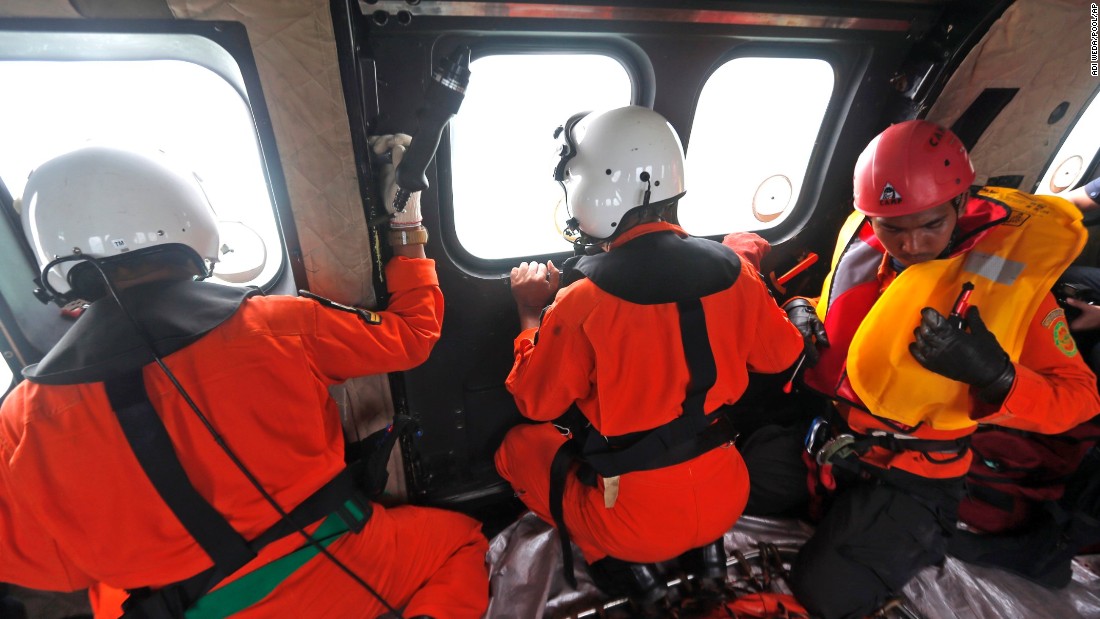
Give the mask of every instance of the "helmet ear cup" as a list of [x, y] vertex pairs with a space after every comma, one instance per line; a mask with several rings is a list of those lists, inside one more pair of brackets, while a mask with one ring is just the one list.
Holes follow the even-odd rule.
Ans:
[[565, 188], [568, 210], [580, 233], [594, 241], [606, 241], [620, 232], [622, 219], [630, 211], [640, 206], [673, 202], [684, 194], [684, 160], [682, 144], [676, 132], [664, 117], [650, 109], [638, 106], [625, 107], [573, 116], [560, 129], [566, 136], [561, 159], [554, 175]]
[[946, 203], [968, 191], [976, 176], [968, 152], [959, 138], [949, 130], [937, 124], [922, 120], [912, 120], [892, 125], [871, 141], [857, 160], [853, 178], [853, 199], [855, 209], [866, 215], [876, 217], [890, 217], [911, 214]]

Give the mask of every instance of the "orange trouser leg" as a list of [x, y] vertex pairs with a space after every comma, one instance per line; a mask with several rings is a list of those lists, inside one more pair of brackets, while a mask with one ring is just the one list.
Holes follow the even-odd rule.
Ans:
[[[389, 604], [407, 617], [426, 615], [439, 618], [476, 619], [482, 616], [488, 604], [489, 585], [485, 557], [488, 547], [478, 521], [461, 514], [431, 508], [407, 506], [387, 508], [375, 504], [374, 513], [361, 533], [347, 535], [330, 546], [330, 551]], [[325, 557], [317, 556], [291, 575], [270, 596], [235, 615], [233, 619], [282, 619], [286, 617], [307, 617], [321, 619], [372, 619], [386, 614], [387, 610], [376, 598]]]
[[400, 507], [387, 510], [398, 528], [402, 531], [393, 567], [397, 575], [406, 574], [411, 578], [430, 570], [426, 579], [408, 599], [402, 614], [407, 617], [426, 615], [439, 618], [473, 619], [481, 617], [487, 608], [489, 592], [486, 559], [488, 544], [480, 529], [480, 523], [463, 515], [436, 509], [419, 507]]
[[508, 432], [495, 455], [495, 462], [498, 473], [511, 484], [517, 495], [524, 504], [546, 522], [553, 522], [549, 507], [550, 468], [555, 454], [566, 439], [551, 423], [533, 425], [520, 425], [513, 428]]

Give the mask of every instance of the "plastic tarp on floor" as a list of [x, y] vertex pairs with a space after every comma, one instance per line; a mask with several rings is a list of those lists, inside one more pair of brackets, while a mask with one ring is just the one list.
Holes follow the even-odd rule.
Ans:
[[[970, 565], [948, 557], [943, 567], [926, 567], [904, 590], [908, 607], [926, 619], [1000, 619], [1010, 617], [1045, 618], [1100, 618], [1100, 555], [1080, 556], [1074, 561], [1072, 582], [1062, 590], [1051, 590], [1000, 570]], [[560, 550], [556, 531], [529, 511], [492, 540], [489, 555], [492, 596], [486, 619], [550, 619], [574, 616], [601, 603], [601, 596], [588, 577], [579, 553], [575, 551], [578, 588], [574, 590], [566, 584], [562, 575]], [[812, 528], [799, 521], [743, 517], [725, 537], [727, 552], [753, 553], [759, 542], [769, 542], [781, 547], [798, 546], [812, 533]]]

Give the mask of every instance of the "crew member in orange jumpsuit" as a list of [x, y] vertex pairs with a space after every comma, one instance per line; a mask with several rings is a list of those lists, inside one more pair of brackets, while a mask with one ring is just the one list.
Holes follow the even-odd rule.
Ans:
[[[798, 297], [784, 306], [811, 345], [818, 341], [821, 360], [804, 375], [806, 384], [837, 400], [838, 416], [831, 441], [824, 432], [810, 432], [807, 449], [820, 465], [824, 484], [838, 488], [816, 530], [792, 567], [792, 590], [809, 611], [826, 619], [863, 617], [880, 607], [920, 569], [943, 560], [948, 535], [955, 527], [964, 478], [972, 458], [968, 439], [980, 423], [1045, 433], [1060, 433], [1100, 411], [1095, 379], [1078, 354], [1063, 313], [1048, 290], [1085, 241], [1079, 213], [1066, 201], [988, 187], [971, 197], [968, 191], [975, 174], [966, 149], [952, 132], [928, 121], [909, 121], [892, 126], [872, 140], [857, 162], [854, 177], [855, 212], [841, 232], [833, 266], [817, 305]], [[752, 438], [743, 449], [754, 483], [766, 497], [778, 494], [772, 481], [800, 477], [774, 470], [775, 458], [759, 458]], [[753, 502], [751, 514], [778, 511], [765, 503]], [[791, 452], [787, 462], [805, 468]]]
[[[0, 580], [39, 589], [74, 590], [97, 585], [109, 600], [111, 588], [129, 590], [135, 607], [164, 595], [164, 587], [208, 570], [214, 561], [168, 504], [179, 497], [156, 484], [124, 432], [123, 410], [109, 390], [119, 374], [136, 375], [190, 485], [239, 538], [251, 542], [283, 518], [231, 459], [231, 451], [268, 495], [325, 549], [327, 558], [290, 525], [227, 577], [207, 583], [214, 590], [196, 599], [174, 598], [158, 611], [125, 616], [187, 617], [376, 617], [396, 609], [404, 616], [480, 617], [487, 605], [486, 543], [478, 522], [459, 514], [419, 507], [384, 508], [333, 482], [345, 468], [341, 420], [327, 389], [351, 377], [409, 369], [426, 359], [440, 333], [443, 304], [432, 260], [425, 259], [417, 196], [391, 223], [390, 241], [395, 257], [386, 264], [389, 309], [375, 313], [299, 297], [259, 295], [255, 290], [194, 281], [218, 256], [219, 243], [213, 212], [196, 180], [153, 158], [114, 149], [87, 147], [42, 164], [28, 180], [23, 216], [28, 237], [43, 268], [42, 279], [57, 297], [80, 295], [95, 299], [60, 342], [39, 362], [23, 371], [26, 379], [5, 399], [0, 418]], [[304, 501], [337, 486], [337, 505], [316, 517], [299, 518]], [[99, 268], [110, 277], [129, 318], [103, 284]], [[71, 254], [98, 260], [57, 262], [52, 257]], [[394, 147], [393, 135], [376, 140], [376, 151]], [[226, 447], [219, 445], [205, 423], [212, 425]], [[105, 603], [96, 616], [110, 617]]]
[[[554, 420], [574, 406], [582, 418], [571, 426], [579, 433], [590, 423], [570, 473], [560, 479], [561, 501], [554, 496], [551, 469], [567, 438], [551, 423], [520, 425], [509, 431], [496, 455], [496, 467], [526, 505], [546, 521], [562, 523], [590, 566], [597, 585], [605, 589], [621, 587], [644, 603], [659, 598], [663, 590], [643, 564], [671, 559], [694, 548], [705, 547], [700, 560], [723, 561], [721, 537], [740, 516], [747, 497], [748, 481], [740, 454], [715, 420], [745, 392], [750, 372], [776, 373], [791, 367], [802, 350], [801, 336], [771, 298], [755, 269], [722, 244], [692, 237], [661, 217], [684, 194], [682, 146], [668, 121], [650, 109], [634, 106], [573, 117], [560, 131], [565, 143], [556, 175], [564, 186], [573, 229], [607, 251], [569, 261], [563, 273], [551, 264], [525, 263], [512, 270], [511, 282], [523, 329], [515, 341], [515, 363], [506, 383], [524, 417], [541, 422]], [[631, 451], [674, 421], [694, 417], [699, 422], [663, 448], [640, 447], [633, 459], [610, 466], [599, 460], [608, 445], [616, 456]], [[712, 441], [698, 437], [708, 429], [716, 438]], [[613, 582], [626, 571], [625, 582]]]

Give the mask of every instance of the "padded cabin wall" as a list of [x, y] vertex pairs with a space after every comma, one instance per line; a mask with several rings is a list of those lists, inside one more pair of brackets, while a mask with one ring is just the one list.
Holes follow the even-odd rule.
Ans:
[[[373, 307], [377, 301], [372, 285], [370, 243], [358, 182], [328, 0], [167, 0], [176, 18], [239, 21], [247, 28], [271, 116], [311, 291], [347, 304]], [[385, 374], [355, 378], [332, 390], [349, 436], [364, 436], [387, 425], [394, 418], [389, 383]], [[386, 495], [396, 501], [404, 500], [406, 494], [400, 450], [392, 451]]]
[[274, 127], [311, 291], [347, 304], [372, 306], [376, 299], [371, 283], [371, 258], [366, 222], [360, 197], [328, 0], [168, 0], [168, 4], [177, 18], [185, 19], [241, 21], [247, 29]]
[[[994, 120], [971, 151], [979, 185], [996, 176], [1023, 175], [1019, 189], [1030, 191], [1059, 145], [1061, 139], [1098, 85], [1097, 79], [1089, 76], [1089, 2], [1084, 0], [1021, 0], [1011, 5], [962, 62], [927, 115], [928, 119], [950, 127], [985, 88], [1019, 88], [1019, 92]], [[1063, 100], [1069, 103], [1068, 112], [1053, 125], [1046, 122], [1050, 114]]]
[[28, 17], [51, 18], [80, 17], [79, 13], [73, 8], [67, 0], [4, 0], [0, 5], [0, 17]]

